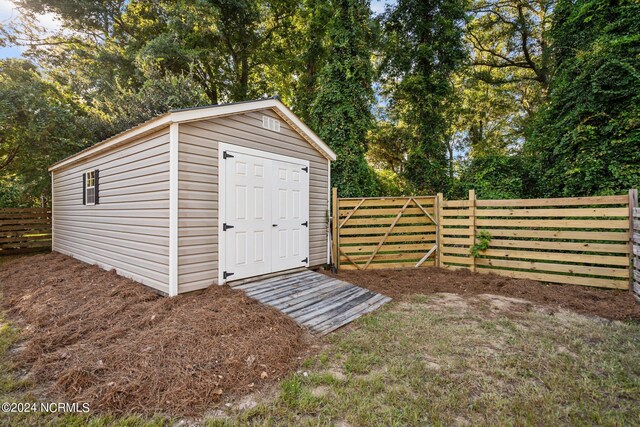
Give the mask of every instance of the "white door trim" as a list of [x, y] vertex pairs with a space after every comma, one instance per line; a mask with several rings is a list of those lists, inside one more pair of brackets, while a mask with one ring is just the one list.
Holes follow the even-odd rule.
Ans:
[[[225, 233], [222, 231], [223, 227], [225, 211], [226, 183], [225, 175], [226, 175], [225, 163], [223, 155], [226, 150], [233, 151], [238, 153], [296, 164], [309, 168], [307, 173], [311, 173], [309, 161], [293, 157], [268, 152], [244, 147], [228, 143], [218, 142], [218, 284], [221, 285], [227, 282], [222, 275], [226, 268], [226, 246]], [[307, 254], [309, 251], [310, 242], [307, 241]], [[309, 201], [307, 198], [307, 208]], [[309, 212], [306, 213], [310, 217]]]
[[326, 238], [327, 242], [326, 255], [326, 264], [329, 265], [331, 264], [331, 222], [330, 222], [332, 214], [331, 205], [332, 201], [331, 184], [331, 162], [327, 161], [327, 203], [326, 226]]
[[[227, 143], [219, 142], [219, 151], [224, 152], [225, 150], [229, 150], [248, 155], [287, 162], [290, 163], [299, 164], [303, 166], [309, 166], [309, 161], [293, 157], [272, 153], [265, 151], [248, 148]], [[222, 155], [223, 154], [219, 153], [219, 159], [222, 159]]]

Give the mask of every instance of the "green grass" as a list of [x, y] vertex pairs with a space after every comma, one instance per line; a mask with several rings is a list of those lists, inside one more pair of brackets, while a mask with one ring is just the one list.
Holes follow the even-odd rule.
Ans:
[[[331, 334], [321, 353], [305, 361], [297, 372], [284, 379], [270, 398], [243, 412], [223, 411], [222, 418], [205, 417], [202, 423], [209, 426], [254, 425], [350, 425], [354, 426], [387, 425], [393, 426], [436, 425], [639, 425], [640, 418], [640, 324], [607, 321], [564, 312], [551, 315], [541, 311], [514, 310], [519, 304], [506, 302], [498, 305], [480, 297], [417, 295], [409, 301], [395, 302], [358, 321], [357, 327]], [[150, 420], [135, 416], [123, 417], [74, 415], [62, 417], [52, 414], [32, 414], [1, 419], [3, 424], [26, 425], [160, 426], [173, 424], [177, 421], [160, 417]], [[17, 330], [2, 320], [0, 330], [0, 376], [3, 394], [22, 401], [29, 399], [28, 386], [16, 378], [5, 356], [7, 349], [17, 341]]]
[[328, 349], [308, 363], [308, 376], [293, 375], [283, 383], [283, 390], [276, 402], [243, 414], [236, 422], [240, 424], [271, 425], [453, 425], [640, 425], [640, 324], [611, 322], [561, 312], [553, 316], [535, 311], [490, 310], [489, 302], [478, 299], [466, 300], [459, 297], [442, 301], [436, 296], [430, 298], [421, 296], [409, 303], [397, 304], [359, 321], [359, 329], [333, 335]]

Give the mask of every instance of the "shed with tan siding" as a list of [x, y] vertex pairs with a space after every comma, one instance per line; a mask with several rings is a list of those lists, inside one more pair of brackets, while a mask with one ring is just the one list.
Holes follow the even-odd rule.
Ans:
[[52, 175], [53, 250], [117, 272], [171, 296], [238, 279], [256, 277], [296, 268], [318, 266], [329, 262], [328, 223], [330, 192], [330, 164], [336, 154], [310, 129], [275, 97], [261, 100], [172, 111], [99, 143], [53, 165], [49, 170]]

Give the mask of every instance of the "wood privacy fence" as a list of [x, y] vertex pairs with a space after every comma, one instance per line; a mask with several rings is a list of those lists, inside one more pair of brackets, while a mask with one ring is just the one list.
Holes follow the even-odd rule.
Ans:
[[[341, 269], [357, 269], [415, 267], [434, 265], [454, 269], [461, 268], [547, 282], [621, 289], [628, 289], [630, 284], [631, 239], [633, 222], [631, 212], [637, 204], [637, 194], [633, 189], [629, 195], [546, 199], [488, 200], [476, 200], [474, 191], [470, 191], [468, 200], [444, 200], [441, 194], [428, 197], [337, 199], [334, 192], [333, 233], [336, 266]], [[489, 244], [485, 251], [480, 248], [482, 242]], [[478, 249], [476, 256], [471, 255], [474, 246]], [[640, 248], [640, 233], [635, 237]], [[640, 227], [640, 218], [635, 225]]]
[[51, 210], [47, 208], [10, 208], [6, 209], [0, 209], [0, 255], [7, 255], [46, 250], [51, 249]]
[[633, 263], [632, 264], [633, 283], [632, 290], [639, 303], [640, 301], [640, 209], [634, 206], [632, 219], [633, 223], [632, 248]]

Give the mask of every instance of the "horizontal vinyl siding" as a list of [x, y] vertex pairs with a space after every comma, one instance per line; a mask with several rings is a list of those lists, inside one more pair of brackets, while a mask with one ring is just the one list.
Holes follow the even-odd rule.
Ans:
[[[327, 160], [272, 110], [262, 110], [254, 112], [207, 120], [180, 124], [179, 175], [179, 202], [181, 207], [179, 214], [179, 292], [185, 292], [206, 287], [218, 281], [218, 143], [222, 142], [310, 161], [310, 265], [314, 266], [327, 263], [327, 219], [328, 185]], [[281, 133], [272, 132], [262, 127], [263, 113], [281, 121]]]
[[217, 256], [218, 245], [217, 230], [218, 186], [218, 167], [217, 148], [214, 141], [199, 136], [191, 124], [181, 124], [179, 129], [179, 207], [178, 258], [178, 285], [180, 293], [187, 292], [207, 287], [217, 282], [218, 269]]
[[[166, 128], [96, 157], [85, 160], [66, 169], [53, 173], [53, 225], [54, 229], [53, 250], [72, 256], [85, 262], [98, 265], [105, 269], [115, 269], [119, 274], [164, 292], [168, 292], [169, 238], [169, 134]], [[82, 175], [85, 170], [99, 169], [99, 205], [87, 206], [82, 204]]]

